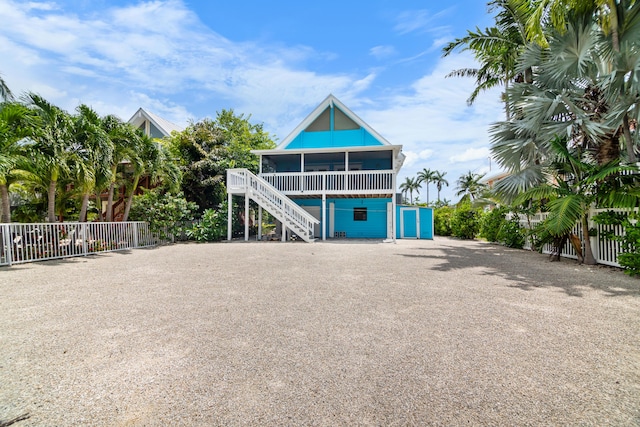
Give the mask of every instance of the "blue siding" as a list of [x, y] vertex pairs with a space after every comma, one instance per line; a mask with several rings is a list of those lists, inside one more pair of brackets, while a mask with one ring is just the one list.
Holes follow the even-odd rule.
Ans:
[[342, 148], [368, 146], [379, 146], [383, 144], [364, 129], [362, 128], [357, 130], [324, 131], [314, 132], [309, 132], [303, 131], [284, 148], [287, 149], [300, 149], [323, 148]]
[[[420, 239], [433, 239], [433, 208], [422, 207], [418, 207], [420, 218]], [[404, 211], [404, 234], [405, 238], [414, 238], [417, 236], [416, 231], [416, 215], [415, 211]], [[402, 213], [401, 208], [406, 206], [397, 205], [396, 210], [397, 221], [396, 232], [396, 238], [401, 238], [401, 231], [400, 227], [401, 225], [400, 216]]]
[[[329, 221], [329, 209], [330, 203], [335, 203], [335, 223], [333, 228], [335, 232], [345, 232], [347, 238], [387, 238], [387, 203], [391, 202], [390, 198], [337, 199], [327, 198], [326, 203], [327, 210], [326, 214], [327, 222]], [[367, 208], [367, 221], [354, 221], [354, 208]], [[299, 199], [295, 202], [302, 206], [321, 206], [322, 203], [320, 199]], [[320, 225], [326, 227], [327, 238], [334, 237], [329, 235], [329, 225], [326, 223]]]

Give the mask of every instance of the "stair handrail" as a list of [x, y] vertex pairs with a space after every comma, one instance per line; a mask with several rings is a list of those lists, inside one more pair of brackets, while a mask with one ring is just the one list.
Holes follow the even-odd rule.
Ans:
[[231, 188], [244, 188], [246, 192], [250, 188], [275, 207], [286, 218], [297, 227], [300, 227], [310, 238], [313, 234], [313, 225], [321, 222], [278, 190], [278, 189], [262, 178], [254, 174], [246, 168], [237, 168], [235, 169], [228, 169], [228, 186]]

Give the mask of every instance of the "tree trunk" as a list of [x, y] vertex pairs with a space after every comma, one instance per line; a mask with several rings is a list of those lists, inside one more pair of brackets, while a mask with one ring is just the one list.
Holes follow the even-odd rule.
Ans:
[[139, 181], [139, 176], [135, 176], [132, 187], [129, 195], [126, 202], [125, 209], [122, 221], [125, 222], [128, 220], [128, 217], [132, 203], [133, 198]]
[[0, 219], [0, 222], [5, 223], [10, 223], [11, 221], [10, 202], [8, 188], [6, 184], [0, 185], [1, 204], [2, 210], [1, 208], [2, 215]]
[[610, 18], [610, 22], [609, 22], [612, 39], [613, 48], [615, 52], [620, 52], [619, 33], [619, 28], [618, 15], [617, 4], [616, 0], [608, 0], [607, 3], [608, 3]]
[[593, 255], [589, 233], [588, 215], [586, 213], [582, 219], [582, 232], [584, 244], [584, 264], [591, 265], [595, 265], [596, 263], [595, 257]]
[[56, 191], [57, 181], [51, 180], [49, 185], [48, 194], [48, 222], [52, 223], [56, 223], [55, 207], [55, 203]]
[[511, 120], [511, 114], [509, 104], [508, 94], [509, 86], [509, 78], [508, 75], [505, 79], [505, 89], [504, 96], [505, 108], [506, 120], [509, 121]]
[[112, 182], [109, 187], [108, 197], [106, 211], [105, 218], [106, 222], [112, 222], [113, 220], [113, 200], [115, 183]]
[[426, 194], [427, 198], [426, 202], [428, 206], [429, 203], [429, 182], [427, 182], [426, 189]]
[[98, 211], [98, 221], [101, 222], [104, 220], [102, 210], [102, 205], [101, 194], [100, 190], [96, 190], [96, 195], [95, 193], [96, 200], [96, 204]]
[[638, 161], [637, 157], [635, 153], [635, 149], [631, 135], [630, 130], [630, 125], [629, 123], [628, 114], [625, 113], [623, 120], [623, 133], [624, 135], [627, 154], [628, 159], [631, 164], [635, 163]]
[[79, 222], [86, 222], [87, 218], [87, 211], [89, 199], [89, 194], [88, 192], [83, 195], [81, 207], [79, 215]]

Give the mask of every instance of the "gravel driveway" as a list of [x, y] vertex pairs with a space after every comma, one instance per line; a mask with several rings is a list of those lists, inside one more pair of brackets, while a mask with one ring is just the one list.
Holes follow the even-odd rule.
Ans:
[[0, 269], [0, 425], [23, 414], [29, 417], [13, 426], [47, 426], [292, 425], [466, 425], [552, 425], [619, 426], [640, 425], [640, 281], [611, 268], [579, 266], [573, 261], [549, 262], [546, 256], [482, 243], [440, 238], [433, 241], [363, 242], [184, 244]]

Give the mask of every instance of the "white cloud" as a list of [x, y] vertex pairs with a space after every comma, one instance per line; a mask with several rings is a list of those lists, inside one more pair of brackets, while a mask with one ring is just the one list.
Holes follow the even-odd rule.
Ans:
[[[15, 92], [46, 89], [42, 95], [64, 108], [73, 109], [72, 101], [92, 99], [97, 105], [112, 106], [118, 111], [131, 107], [130, 115], [140, 106], [132, 103], [155, 101], [152, 111], [158, 114], [168, 110], [172, 116], [167, 118], [183, 125], [186, 118], [194, 115], [184, 111], [176, 111], [167, 99], [174, 96], [188, 97], [190, 106], [212, 100], [233, 105], [240, 112], [249, 112], [279, 133], [285, 133], [295, 126], [292, 121], [299, 119], [330, 92], [351, 100], [369, 88], [376, 77], [375, 72], [366, 75], [322, 74], [293, 65], [317, 55], [312, 48], [304, 46], [265, 46], [254, 43], [235, 43], [205, 27], [194, 13], [180, 0], [155, 0], [124, 7], [114, 7], [92, 15], [88, 18], [57, 9], [51, 4], [34, 15], [28, 6], [12, 0], [0, 0], [0, 13], [8, 22], [0, 30], [0, 51], [5, 58], [15, 58], [10, 66], [3, 65], [3, 74], [12, 76], [29, 75], [23, 80], [8, 80]], [[149, 98], [131, 97], [134, 93], [147, 93]], [[103, 114], [115, 112], [97, 110]], [[56, 86], [67, 89], [55, 91]], [[41, 82], [37, 89], [33, 82]]]
[[424, 168], [434, 169], [446, 172], [451, 186], [443, 190], [443, 196], [452, 199], [456, 180], [461, 174], [470, 170], [477, 172], [488, 165], [489, 148], [488, 127], [492, 122], [503, 119], [502, 105], [499, 99], [499, 88], [480, 95], [472, 107], [467, 106], [466, 101], [474, 86], [473, 79], [453, 78], [444, 78], [452, 69], [473, 66], [473, 58], [467, 54], [459, 54], [440, 59], [432, 72], [415, 81], [408, 90], [392, 95], [360, 113], [361, 117], [393, 144], [402, 144], [404, 153], [407, 157], [398, 179], [402, 181], [406, 176], [415, 176], [418, 171]]
[[393, 46], [389, 45], [379, 45], [370, 49], [369, 53], [377, 59], [384, 59], [392, 56], [396, 54], [396, 50]]
[[[38, 8], [12, 0], [0, 0], [0, 16], [4, 17], [0, 31], [0, 56], [7, 59], [1, 66], [0, 72], [16, 95], [26, 90], [38, 92], [53, 103], [71, 111], [81, 102], [90, 105], [101, 114], [116, 114], [126, 120], [141, 106], [183, 127], [191, 119], [201, 119], [200, 114], [215, 115], [216, 106], [232, 107], [239, 113], [251, 113], [254, 120], [265, 123], [265, 128], [282, 139], [330, 92], [335, 95], [393, 144], [402, 144], [407, 157], [399, 180], [426, 167], [448, 172], [447, 178], [453, 183], [462, 172], [485, 167], [485, 151], [488, 146], [487, 125], [503, 116], [497, 90], [481, 95], [474, 106], [468, 108], [466, 100], [473, 89], [473, 79], [444, 78], [451, 70], [473, 66], [473, 58], [467, 54], [453, 55], [435, 61], [435, 68], [410, 84], [395, 89], [385, 82], [380, 96], [370, 89], [382, 85], [377, 76], [389, 72], [382, 68], [376, 72], [356, 73], [342, 72], [324, 73], [306, 68], [305, 61], [328, 57], [307, 46], [266, 45], [256, 42], [236, 43], [209, 29], [179, 0], [153, 0], [99, 11], [87, 17], [59, 9], [55, 3], [34, 3]], [[434, 16], [425, 11], [401, 15], [395, 29], [400, 32], [427, 31], [437, 35], [432, 46], [413, 58], [425, 56], [445, 41], [446, 28], [431, 25]], [[397, 54], [391, 45], [378, 45], [368, 52], [378, 58]]]
[[419, 30], [423, 30], [428, 27], [429, 24], [433, 19], [428, 10], [415, 10], [402, 12], [396, 19], [396, 24], [394, 28], [398, 33], [403, 34]]
[[468, 148], [463, 152], [459, 154], [454, 155], [449, 158], [450, 162], [455, 163], [467, 162], [475, 160], [483, 159], [488, 159], [490, 155], [489, 147], [479, 147], [477, 148]]

